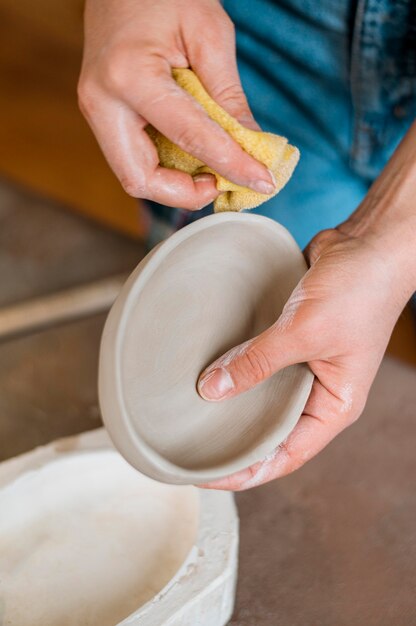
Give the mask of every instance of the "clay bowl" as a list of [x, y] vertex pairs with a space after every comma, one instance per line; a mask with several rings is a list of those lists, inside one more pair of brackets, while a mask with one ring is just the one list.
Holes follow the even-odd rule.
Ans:
[[99, 395], [104, 422], [116, 446], [133, 466], [154, 479], [175, 484], [199, 484], [229, 475], [262, 459], [279, 445], [292, 430], [300, 416], [310, 392], [313, 376], [305, 364], [288, 367], [253, 389], [235, 398], [213, 403], [204, 400], [197, 394], [196, 383], [201, 371], [224, 352], [258, 334], [276, 321], [291, 293], [307, 269], [302, 253], [288, 231], [270, 219], [252, 214], [236, 213], [220, 213], [197, 221], [176, 233], [150, 253], [132, 273], [109, 314], [102, 337], [99, 373]]
[[210, 492], [191, 487], [165, 485], [154, 481], [136, 471], [114, 450], [105, 431], [100, 430], [62, 440], [0, 464], [0, 623], [15, 626], [179, 626], [186, 624], [222, 625], [228, 622], [232, 612], [237, 571], [238, 521], [231, 494]]

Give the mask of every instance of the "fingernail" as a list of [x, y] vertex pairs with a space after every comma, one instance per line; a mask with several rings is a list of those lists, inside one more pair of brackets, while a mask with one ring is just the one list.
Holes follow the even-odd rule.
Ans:
[[193, 177], [193, 181], [196, 183], [201, 182], [210, 182], [214, 180], [215, 182], [215, 176], [214, 176], [211, 174], [205, 173], [201, 173], [203, 174], [198, 174]]
[[203, 399], [210, 400], [219, 400], [225, 398], [228, 394], [228, 393], [234, 389], [234, 384], [231, 376], [227, 370], [223, 368], [216, 368], [200, 379], [198, 386], [198, 390]]
[[249, 129], [257, 131], [261, 131], [260, 127], [251, 115], [247, 114], [245, 114], [238, 118], [239, 123]]
[[268, 172], [271, 178], [273, 184], [276, 189], [277, 183], [276, 178], [273, 172], [269, 168]]
[[258, 192], [259, 193], [263, 194], [268, 195], [272, 194], [275, 190], [275, 185], [270, 182], [260, 180], [252, 183], [250, 186], [253, 190]]

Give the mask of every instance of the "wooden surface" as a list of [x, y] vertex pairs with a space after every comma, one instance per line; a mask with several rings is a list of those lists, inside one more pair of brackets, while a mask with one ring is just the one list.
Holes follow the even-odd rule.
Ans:
[[81, 60], [83, 4], [81, 0], [0, 0], [0, 173], [31, 188], [134, 236], [140, 235], [142, 228], [137, 202], [124, 192], [102, 156], [90, 130], [77, 108], [76, 87]]

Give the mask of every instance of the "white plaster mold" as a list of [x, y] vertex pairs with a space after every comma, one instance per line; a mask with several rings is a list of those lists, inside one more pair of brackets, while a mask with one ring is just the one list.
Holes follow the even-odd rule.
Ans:
[[232, 495], [224, 492], [211, 492], [189, 487], [167, 485], [155, 482], [135, 471], [114, 449], [105, 431], [100, 430], [61, 440], [0, 464], [0, 626], [220, 626], [226, 624], [232, 613], [237, 572], [238, 520]]

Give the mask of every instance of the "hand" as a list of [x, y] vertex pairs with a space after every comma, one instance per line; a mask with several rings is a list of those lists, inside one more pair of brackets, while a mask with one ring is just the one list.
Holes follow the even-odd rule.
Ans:
[[[199, 392], [207, 400], [218, 400], [236, 395], [254, 386], [280, 369], [296, 363], [307, 362], [315, 376], [312, 391], [298, 424], [286, 440], [263, 461], [227, 478], [204, 486], [220, 489], [243, 490], [285, 475], [297, 469], [314, 456], [347, 426], [353, 423], [361, 413], [393, 328], [411, 292], [411, 286], [404, 287], [401, 268], [371, 238], [351, 236], [341, 229], [323, 231], [311, 243], [306, 253], [311, 267], [292, 294], [279, 319], [273, 326], [251, 341], [242, 353], [236, 352], [235, 359], [220, 358], [204, 372], [199, 382]], [[204, 385], [204, 376], [215, 369], [216, 373]]]
[[218, 196], [213, 175], [205, 174], [193, 178], [184, 172], [159, 167], [157, 150], [143, 128], [150, 123], [173, 142], [230, 180], [263, 193], [273, 193], [274, 187], [269, 171], [244, 151], [221, 127], [211, 120], [196, 102], [175, 83], [170, 69], [192, 67], [214, 100], [246, 126], [257, 129], [240, 84], [236, 63], [233, 25], [218, 0], [157, 0], [87, 0], [85, 20], [85, 44], [83, 64], [79, 84], [80, 107], [88, 121], [108, 161], [128, 194], [137, 197], [152, 199], [162, 204], [193, 210], [208, 204]]

